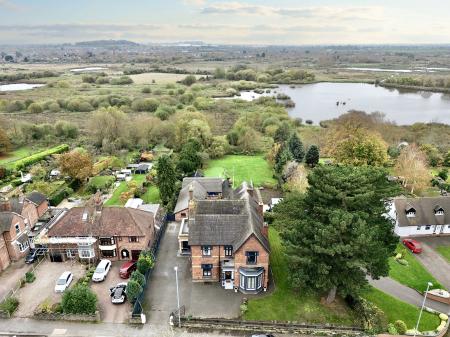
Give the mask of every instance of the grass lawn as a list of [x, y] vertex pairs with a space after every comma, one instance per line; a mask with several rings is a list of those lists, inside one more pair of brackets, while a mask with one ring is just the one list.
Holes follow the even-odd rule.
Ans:
[[[127, 184], [128, 183], [124, 181], [120, 183], [120, 184], [114, 191], [112, 197], [103, 205], [108, 206], [122, 206], [125, 204], [120, 201], [120, 195], [128, 189]], [[138, 186], [142, 184], [144, 181], [146, 176], [144, 174], [140, 175], [133, 175], [132, 180], [137, 182]]]
[[399, 243], [397, 250], [405, 253], [404, 258], [408, 263], [407, 267], [395, 261], [394, 257], [391, 257], [389, 260], [390, 269], [389, 276], [393, 279], [405, 285], [422, 292], [426, 290], [427, 284], [429, 281], [433, 283], [433, 288], [437, 288], [444, 289], [444, 288], [424, 267], [413, 255], [410, 251], [406, 249]]
[[29, 156], [42, 150], [44, 149], [42, 148], [36, 148], [36, 149], [29, 147], [21, 147], [11, 152], [6, 155], [0, 156], [0, 166], [6, 165], [18, 160]]
[[145, 194], [141, 196], [145, 203], [159, 203], [161, 202], [159, 193], [159, 189], [155, 186], [151, 185], [153, 186], [148, 187], [148, 188]]
[[261, 156], [229, 155], [223, 158], [209, 161], [204, 172], [207, 177], [222, 177], [227, 176], [234, 177], [234, 186], [237, 187], [244, 181], [248, 182], [253, 181], [254, 186], [261, 186], [272, 187], [276, 185], [276, 181], [273, 177], [273, 172], [267, 161]]
[[276, 286], [274, 292], [263, 297], [249, 300], [247, 313], [243, 317], [248, 320], [264, 320], [295, 321], [317, 323], [325, 323], [327, 322], [342, 325], [355, 325], [355, 320], [353, 312], [342, 302], [338, 301], [330, 307], [322, 305], [318, 296], [313, 294], [297, 293], [292, 290], [288, 282], [288, 267], [287, 262], [283, 253], [283, 247], [279, 235], [275, 229], [269, 228], [269, 237], [271, 248], [270, 262], [274, 277]]
[[[385, 313], [389, 322], [393, 324], [396, 320], [400, 320], [404, 321], [409, 329], [414, 329], [419, 313], [419, 308], [399, 300], [375, 288], [371, 287], [369, 291], [362, 296], [363, 297], [376, 305]], [[438, 316], [424, 311], [421, 320], [419, 327], [419, 331], [426, 331], [435, 330], [440, 323]]]
[[449, 263], [450, 261], [450, 246], [439, 246], [435, 248], [441, 256], [442, 255]]

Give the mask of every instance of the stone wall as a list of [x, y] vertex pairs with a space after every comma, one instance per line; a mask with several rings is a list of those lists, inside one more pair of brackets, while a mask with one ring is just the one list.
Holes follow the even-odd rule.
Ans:
[[49, 313], [35, 312], [33, 316], [34, 319], [43, 320], [67, 321], [92, 322], [99, 322], [101, 321], [100, 312], [96, 310], [95, 314], [91, 315], [81, 314], [73, 314], [53, 313]]

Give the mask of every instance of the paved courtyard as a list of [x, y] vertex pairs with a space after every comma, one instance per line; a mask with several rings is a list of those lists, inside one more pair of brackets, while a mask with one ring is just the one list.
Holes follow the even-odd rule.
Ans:
[[32, 266], [25, 264], [23, 260], [16, 262], [12, 263], [7, 269], [0, 273], [0, 301], [8, 294], [10, 290], [16, 287], [19, 281]]
[[149, 282], [149, 287], [146, 294], [146, 302], [144, 306], [146, 312], [150, 323], [164, 322], [168, 322], [170, 313], [175, 310], [177, 306], [176, 291], [176, 284], [174, 267], [178, 266], [179, 285], [180, 293], [180, 305], [185, 306], [186, 314], [198, 317], [215, 317], [234, 318], [239, 315], [239, 309], [243, 295], [230, 290], [225, 290], [216, 283], [207, 284], [199, 283], [193, 283], [191, 280], [190, 261], [188, 257], [177, 257], [178, 244], [177, 237], [180, 224], [173, 222], [168, 224], [165, 235], [162, 240], [155, 268]]

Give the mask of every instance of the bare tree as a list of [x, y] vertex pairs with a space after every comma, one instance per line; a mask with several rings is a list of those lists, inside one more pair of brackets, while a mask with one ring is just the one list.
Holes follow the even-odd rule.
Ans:
[[403, 183], [403, 186], [409, 190], [412, 193], [420, 191], [426, 188], [429, 184], [431, 177], [431, 175], [427, 165], [427, 159], [425, 154], [421, 151], [420, 151], [416, 145], [411, 145], [406, 147], [402, 150], [398, 159], [394, 170], [396, 175], [399, 176]]

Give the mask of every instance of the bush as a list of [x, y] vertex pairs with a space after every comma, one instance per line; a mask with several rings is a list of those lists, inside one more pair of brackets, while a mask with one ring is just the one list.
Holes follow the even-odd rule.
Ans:
[[145, 284], [146, 283], [145, 276], [137, 270], [135, 270], [131, 275], [131, 280], [133, 280], [137, 282], [143, 287]]
[[388, 326], [388, 333], [391, 335], [397, 335], [398, 333], [394, 325], [395, 324], [389, 323]]
[[187, 86], [191, 86], [193, 84], [197, 81], [195, 76], [193, 75], [189, 75], [187, 76], [180, 82]]
[[362, 298], [359, 298], [354, 305], [354, 310], [359, 315], [365, 329], [367, 331], [374, 334], [386, 331], [387, 327], [387, 319], [383, 311], [379, 309], [376, 305]]
[[69, 187], [63, 187], [63, 188], [57, 191], [49, 197], [49, 204], [52, 206], [57, 206], [62, 200], [68, 196], [73, 193], [73, 189], [72, 189]]
[[32, 272], [27, 272], [25, 275], [25, 281], [28, 283], [33, 283], [36, 278], [35, 274]]
[[142, 92], [143, 93], [148, 94], [152, 92], [150, 87], [145, 87], [141, 90]]
[[404, 335], [406, 333], [407, 329], [407, 327], [404, 321], [400, 320], [396, 320], [398, 321], [395, 321], [394, 326], [399, 335]]
[[132, 84], [133, 82], [133, 80], [128, 76], [122, 76], [118, 78], [114, 78], [109, 82], [113, 85], [125, 85]]
[[152, 268], [154, 264], [153, 258], [149, 255], [144, 253], [141, 253], [138, 260], [137, 265], [137, 269], [140, 273], [144, 275], [146, 274], [148, 270]]
[[143, 111], [150, 112], [155, 112], [159, 106], [159, 102], [157, 100], [149, 98], [150, 99], [137, 99], [133, 101], [132, 106], [131, 106], [134, 111], [143, 112]]
[[67, 144], [63, 144], [37, 153], [19, 160], [14, 163], [14, 167], [16, 170], [20, 170], [40, 161], [49, 156], [54, 154], [58, 154], [66, 151], [70, 148]]
[[397, 262], [402, 265], [407, 266], [408, 266], [408, 261], [404, 259], [400, 258], [401, 259], [396, 259]]
[[13, 314], [19, 305], [19, 301], [16, 297], [10, 296], [12, 297], [8, 297], [5, 301], [0, 304], [0, 310], [6, 312], [10, 316]]
[[68, 105], [67, 103], [67, 108], [69, 111], [76, 112], [89, 112], [93, 110], [95, 110], [94, 109], [91, 104], [83, 99], [77, 98], [69, 101]]
[[32, 103], [28, 106], [27, 110], [29, 113], [33, 113], [35, 114], [44, 112], [42, 106], [38, 103]]
[[49, 104], [48, 108], [50, 111], [55, 113], [60, 112], [61, 108], [59, 104], [56, 102], [52, 102], [54, 103]]
[[248, 306], [246, 304], [242, 304], [241, 303], [240, 308], [241, 315], [244, 315], [248, 310]]
[[80, 285], [76, 285], [73, 289], [69, 289], [65, 292], [62, 298], [61, 306], [64, 313], [81, 314], [94, 314], [96, 310], [97, 302], [97, 296], [86, 286]]
[[130, 302], [133, 304], [139, 295], [143, 290], [142, 286], [136, 281], [134, 280], [130, 280], [127, 285], [126, 292], [127, 297]]

